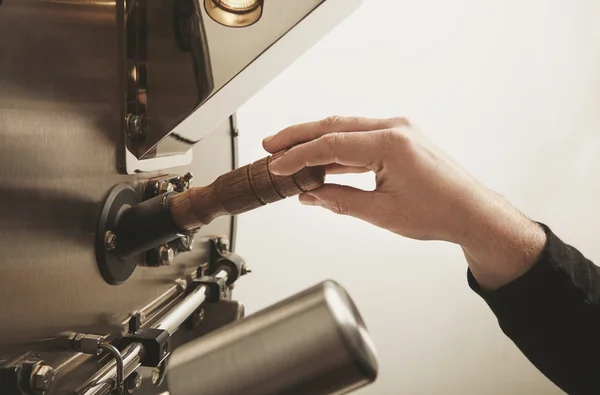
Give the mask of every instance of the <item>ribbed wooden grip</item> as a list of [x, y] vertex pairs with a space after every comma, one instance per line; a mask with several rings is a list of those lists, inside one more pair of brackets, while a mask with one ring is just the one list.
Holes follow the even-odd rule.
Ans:
[[321, 167], [314, 167], [306, 168], [291, 176], [276, 176], [269, 172], [268, 167], [270, 161], [281, 154], [275, 154], [220, 176], [211, 184], [205, 187], [194, 187], [173, 197], [170, 202], [172, 215], [176, 223], [184, 230], [193, 230], [208, 224], [217, 217], [225, 215], [235, 215], [247, 212], [264, 205], [306, 192], [313, 190], [323, 185], [326, 171]]

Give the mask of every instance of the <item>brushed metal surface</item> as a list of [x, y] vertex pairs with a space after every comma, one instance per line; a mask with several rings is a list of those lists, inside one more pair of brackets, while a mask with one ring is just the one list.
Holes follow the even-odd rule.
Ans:
[[[5, 0], [0, 6], [0, 251], [0, 356], [13, 343], [50, 337], [67, 330], [102, 333], [116, 329], [131, 312], [150, 303], [170, 288], [174, 280], [206, 259], [207, 247], [201, 237], [208, 235], [228, 235], [232, 224], [229, 218], [221, 218], [202, 230], [192, 252], [177, 257], [172, 267], [138, 268], [130, 280], [119, 286], [110, 286], [103, 281], [98, 271], [94, 254], [94, 229], [102, 198], [113, 185], [123, 182], [134, 184], [159, 172], [135, 176], [120, 175], [117, 169], [118, 156], [123, 150], [124, 88], [122, 44], [118, 37], [122, 32], [122, 3], [106, 0], [56, 1], [49, 0]], [[206, 185], [231, 168], [232, 160], [229, 119], [222, 119], [220, 125], [199, 144], [194, 147], [194, 161], [190, 166], [169, 170], [173, 173], [193, 172], [195, 176], [194, 185]]]
[[198, 394], [215, 395], [328, 395], [349, 393], [374, 381], [377, 377], [378, 367], [375, 350], [362, 318], [347, 292], [338, 284], [332, 281], [325, 281], [235, 323], [220, 329], [182, 346], [173, 352], [168, 365], [167, 375], [170, 395], [194, 395]]

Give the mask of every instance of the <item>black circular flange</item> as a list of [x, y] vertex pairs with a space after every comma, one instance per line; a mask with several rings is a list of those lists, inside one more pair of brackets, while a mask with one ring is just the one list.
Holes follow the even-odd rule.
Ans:
[[139, 255], [126, 258], [119, 255], [119, 241], [117, 235], [113, 236], [117, 239], [107, 244], [107, 232], [115, 232], [120, 215], [129, 207], [139, 203], [141, 200], [138, 194], [131, 186], [124, 184], [118, 184], [110, 190], [105, 199], [101, 211], [97, 226], [96, 243], [96, 255], [99, 271], [106, 282], [112, 285], [118, 285], [122, 283], [130, 277], [139, 263], [141, 263], [143, 256]]

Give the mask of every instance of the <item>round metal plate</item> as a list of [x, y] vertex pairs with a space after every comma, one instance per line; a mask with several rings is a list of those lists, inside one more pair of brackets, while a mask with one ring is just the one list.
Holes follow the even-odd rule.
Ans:
[[127, 258], [120, 257], [118, 253], [118, 237], [116, 240], [116, 248], [112, 249], [107, 248], [105, 239], [107, 231], [114, 231], [120, 215], [127, 207], [137, 204], [142, 200], [131, 186], [124, 184], [118, 184], [110, 190], [104, 201], [98, 222], [96, 238], [96, 255], [99, 271], [106, 282], [112, 285], [117, 285], [121, 284], [131, 276], [137, 266], [141, 261], [142, 255]]

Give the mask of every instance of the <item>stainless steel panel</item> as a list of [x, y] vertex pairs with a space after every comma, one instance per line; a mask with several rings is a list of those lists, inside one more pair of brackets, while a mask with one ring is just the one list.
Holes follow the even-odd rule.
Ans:
[[[207, 235], [228, 235], [231, 223], [229, 218], [221, 218], [202, 230], [193, 251], [179, 256], [171, 267], [137, 269], [131, 279], [121, 286], [110, 286], [103, 281], [97, 269], [94, 253], [94, 228], [102, 199], [110, 187], [121, 182], [136, 183], [159, 172], [135, 176], [119, 175], [118, 156], [123, 150], [124, 91], [122, 30], [124, 10], [119, 2], [104, 0], [56, 1], [44, 0], [5, 0], [0, 6], [0, 249], [0, 355], [10, 348], [8, 344], [53, 336], [65, 330], [80, 330], [99, 333], [118, 329], [121, 322], [133, 311], [146, 305], [169, 289], [175, 279], [206, 260], [206, 246], [201, 239]], [[229, 121], [223, 117], [217, 129], [194, 148], [194, 161], [190, 166], [171, 170], [174, 174], [189, 171], [195, 174], [194, 185], [209, 184], [220, 174], [231, 169], [232, 159]]]
[[231, 28], [216, 22], [207, 14], [203, 0], [159, 0], [151, 1], [131, 0], [133, 5], [127, 20], [127, 46], [128, 112], [144, 116], [148, 121], [145, 139], [128, 140], [128, 149], [138, 158], [152, 158], [185, 153], [208, 133], [225, 117], [229, 115], [324, 35], [330, 29], [342, 20], [360, 4], [360, 0], [265, 0], [261, 18], [249, 27]]
[[172, 354], [168, 367], [169, 390], [171, 395], [194, 395], [198, 394], [215, 395], [328, 395], [349, 393], [370, 383], [376, 379], [378, 368], [375, 350], [359, 313], [347, 292], [337, 282], [325, 281], [233, 324], [229, 325], [180, 347]]

